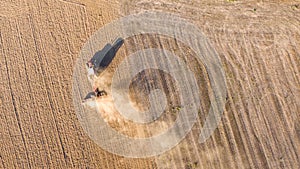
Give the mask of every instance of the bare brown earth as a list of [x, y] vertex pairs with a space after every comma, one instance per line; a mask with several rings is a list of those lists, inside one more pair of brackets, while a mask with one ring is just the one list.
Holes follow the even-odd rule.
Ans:
[[[2, 0], [0, 4], [0, 94], [0, 168], [171, 168], [300, 168], [300, 162], [300, 18], [300, 1], [229, 1], [223, 0], [217, 1], [149, 0], [109, 1], [77, 0], [27, 0], [17, 1]], [[121, 157], [104, 151], [91, 140], [83, 130], [77, 119], [72, 100], [72, 76], [74, 65], [82, 47], [91, 34], [104, 25], [119, 17], [151, 9], [176, 13], [198, 26], [214, 46], [220, 57], [226, 74], [228, 97], [224, 114], [217, 130], [205, 143], [198, 144], [199, 131], [205, 119], [209, 105], [207, 86], [209, 82], [202, 64], [194, 62], [193, 55], [189, 48], [170, 39], [154, 35], [144, 35], [126, 39], [123, 46], [108, 70], [113, 70], [123, 58], [138, 49], [153, 47], [159, 47], [170, 50], [180, 57], [187, 56], [193, 71], [199, 73], [198, 81], [202, 95], [202, 110], [199, 114], [198, 124], [194, 126], [191, 133], [175, 148], [159, 156], [145, 159], [133, 159]], [[122, 120], [121, 123], [109, 122], [113, 127], [127, 135], [143, 137], [157, 133], [154, 123], [145, 128]], [[158, 72], [148, 71], [137, 75], [150, 85], [175, 90], [173, 83], [163, 83], [163, 79], [172, 79]], [[175, 120], [179, 103], [175, 96], [169, 96], [170, 105], [158, 123], [166, 120], [168, 126]], [[133, 80], [131, 91], [138, 94], [138, 89], [148, 92], [143, 84]], [[131, 95], [134, 99], [141, 100], [140, 107], [144, 108], [147, 104], [142, 91], [140, 95]]]

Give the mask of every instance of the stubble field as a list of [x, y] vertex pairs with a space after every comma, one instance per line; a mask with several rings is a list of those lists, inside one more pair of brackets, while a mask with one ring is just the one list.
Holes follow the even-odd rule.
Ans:
[[[100, 1], [84, 0], [2, 0], [0, 4], [0, 119], [0, 168], [171, 168], [299, 168], [300, 142], [300, 6], [300, 1], [221, 1], [141, 0]], [[217, 129], [206, 142], [201, 144], [197, 142], [200, 129], [206, 117], [209, 104], [207, 85], [209, 82], [202, 64], [194, 62], [193, 53], [189, 48], [172, 39], [155, 35], [138, 36], [127, 39], [108, 70], [112, 72], [123, 58], [137, 49], [158, 47], [170, 50], [180, 57], [186, 57], [190, 65], [199, 75], [198, 79], [203, 101], [201, 107], [204, 113], [199, 113], [198, 122], [184, 140], [177, 146], [164, 154], [155, 157], [142, 159], [125, 158], [106, 152], [90, 139], [81, 127], [74, 109], [72, 90], [73, 70], [82, 46], [92, 34], [104, 25], [120, 17], [146, 10], [157, 10], [175, 13], [199, 27], [219, 54], [226, 76], [228, 96], [223, 117]], [[121, 132], [130, 136], [143, 137], [160, 132], [153, 123], [148, 129], [123, 121], [117, 125], [114, 121], [110, 123], [116, 130], [129, 129]], [[165, 75], [150, 71], [141, 73], [142, 82], [176, 91], [172, 83], [164, 83], [165, 79], [172, 80]], [[179, 104], [176, 96], [170, 96], [171, 104], [158, 123], [164, 120], [170, 122], [165, 125], [171, 125], [176, 117], [176, 109]], [[132, 95], [137, 100], [142, 100], [141, 107], [148, 103], [143, 94], [150, 92], [139, 82], [133, 81], [133, 94], [138, 89], [145, 90], [139, 95]]]

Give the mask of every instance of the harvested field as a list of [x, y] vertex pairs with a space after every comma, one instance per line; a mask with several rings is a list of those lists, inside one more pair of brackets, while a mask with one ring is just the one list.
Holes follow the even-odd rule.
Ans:
[[[240, 1], [222, 0], [218, 1], [148, 0], [118, 0], [114, 1], [72, 0], [2, 0], [0, 4], [0, 141], [0, 168], [164, 168], [169, 169], [216, 168], [300, 168], [300, 161], [300, 17], [300, 1]], [[138, 35], [127, 39], [106, 71], [108, 82], [99, 86], [109, 89], [111, 76], [123, 59], [138, 50], [150, 48], [159, 48], [166, 49], [186, 60], [190, 69], [200, 75], [196, 78], [201, 95], [201, 108], [197, 122], [187, 136], [174, 148], [160, 155], [147, 158], [128, 158], [109, 153], [97, 145], [84, 130], [76, 113], [76, 107], [73, 103], [73, 72], [82, 48], [91, 35], [103, 26], [123, 16], [138, 13], [147, 10], [156, 10], [174, 13], [194, 24], [203, 32], [218, 54], [225, 72], [227, 95], [225, 109], [221, 121], [211, 137], [203, 143], [198, 142], [200, 132], [208, 113], [209, 107], [210, 82], [204, 65], [195, 59], [195, 54], [189, 47], [171, 38], [152, 34]], [[116, 111], [114, 117], [109, 113], [101, 114], [114, 129], [125, 135], [143, 138], [158, 134], [172, 125], [177, 117], [180, 106], [176, 86], [169, 75], [156, 70], [146, 70], [137, 75], [130, 85], [130, 98], [136, 101], [136, 108], [144, 110], [149, 108], [149, 100], [145, 99], [151, 89], [160, 88], [167, 93], [168, 107], [158, 120], [146, 126], [134, 123], [122, 118]], [[100, 109], [108, 105], [113, 101], [109, 98], [100, 104]], [[115, 39], [109, 35], [104, 39]]]

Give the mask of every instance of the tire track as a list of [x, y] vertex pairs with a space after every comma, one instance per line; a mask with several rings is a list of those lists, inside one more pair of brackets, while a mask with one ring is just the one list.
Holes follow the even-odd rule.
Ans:
[[[61, 134], [58, 128], [57, 121], [54, 114], [54, 108], [53, 103], [51, 99], [51, 94], [50, 96], [49, 90], [51, 90], [46, 80], [47, 77], [45, 77], [42, 79], [42, 83], [45, 88], [44, 93], [45, 93], [47, 98], [46, 100], [48, 105], [50, 109], [51, 117], [53, 120], [55, 128], [55, 131], [58, 135], [58, 139], [60, 146], [64, 159], [66, 160], [66, 156], [65, 150], [61, 139]], [[32, 15], [31, 14], [29, 18], [31, 33], [33, 36], [35, 46], [35, 51], [37, 55], [39, 63], [38, 65], [43, 65], [42, 62], [44, 59], [40, 56], [45, 56], [45, 54], [39, 48], [40, 46], [44, 46], [42, 44], [38, 43], [38, 40], [40, 40], [40, 34], [38, 37], [38, 30], [35, 28], [36, 26], [35, 22], [34, 24], [34, 19]], [[46, 74], [46, 76], [48, 75], [44, 69], [43, 66], [40, 66], [41, 73], [45, 76]], [[64, 162], [64, 167], [66, 164], [66, 162], [65, 160]], [[46, 65], [47, 67], [47, 64]]]
[[[26, 134], [27, 124], [23, 115], [24, 111], [22, 108], [21, 104], [19, 102], [20, 98], [16, 93], [15, 91], [18, 90], [16, 86], [18, 86], [15, 84], [19, 81], [16, 79], [21, 77], [21, 72], [16, 72], [14, 67], [11, 66], [11, 62], [15, 62], [15, 57], [17, 57], [20, 55], [20, 51], [15, 48], [11, 48], [15, 51], [9, 51], [7, 55], [4, 56], [6, 66], [8, 82], [9, 86], [10, 96], [12, 100], [13, 107], [13, 111], [15, 114], [15, 116], [18, 128], [20, 131], [21, 141], [24, 147], [24, 151], [21, 153], [25, 153], [26, 157], [25, 158], [28, 164], [28, 167], [31, 167], [30, 160], [28, 145], [28, 143], [26, 139]], [[16, 35], [12, 37], [13, 41], [17, 39], [16, 34], [18, 33], [15, 27], [15, 21], [11, 20], [9, 22], [9, 26], [15, 29], [12, 29], [12, 33]], [[8, 59], [7, 56], [14, 56]], [[8, 43], [10, 43], [9, 40]], [[19, 68], [19, 67], [20, 66], [16, 67]]]
[[[164, 162], [166, 168], [185, 168], [189, 167], [188, 163], [198, 160], [201, 168], [299, 168], [299, 133], [297, 128], [300, 117], [299, 112], [300, 81], [299, 38], [299, 14], [291, 10], [288, 2], [281, 5], [275, 3], [237, 2], [232, 3], [211, 1], [205, 2], [186, 2], [176, 3], [165, 0], [155, 2], [138, 0], [128, 4], [124, 12], [131, 13], [149, 9], [157, 9], [174, 12], [198, 25], [211, 41], [220, 55], [226, 71], [228, 92], [228, 101], [222, 122], [212, 137], [204, 144], [198, 145], [196, 134], [202, 123], [204, 115], [200, 117], [199, 122], [188, 137], [176, 148], [156, 159], [159, 168]], [[146, 160], [138, 160], [126, 159], [107, 153], [94, 144], [83, 131], [76, 117], [69, 92], [71, 91], [72, 66], [82, 45], [91, 33], [120, 15], [119, 9], [122, 4], [115, 2], [110, 6], [110, 2], [96, 2], [81, 0], [74, 0], [70, 2], [62, 0], [48, 0], [44, 1], [29, 0], [20, 2], [24, 5], [24, 12], [22, 5], [7, 1], [0, 5], [1, 24], [0, 39], [1, 79], [0, 114], [0, 140], [4, 142], [0, 147], [0, 167], [7, 168], [40, 168], [44, 167], [71, 168], [144, 168], [156, 167], [152, 159]], [[188, 50], [171, 40], [165, 41], [159, 37], [159, 41], [156, 45], [173, 50], [180, 49], [181, 53], [186, 54]], [[146, 47], [151, 39], [147, 35], [147, 39], [139, 38], [136, 42]], [[173, 90], [172, 83], [167, 83], [168, 90]], [[2, 7], [13, 6], [9, 10]], [[141, 130], [142, 135], [149, 134]], [[22, 18], [16, 18], [22, 14]]]
[[[283, 76], [288, 77], [287, 74], [282, 74], [282, 66], [294, 65], [291, 69], [295, 69], [296, 73], [291, 76], [296, 78], [298, 62], [291, 62], [295, 58], [290, 55], [291, 61], [285, 63], [287, 55], [274, 55], [275, 47], [273, 43], [281, 43], [279, 37], [287, 31], [286, 37], [292, 37], [298, 26], [296, 26], [297, 21], [291, 21], [295, 16], [286, 6], [280, 8], [275, 4], [271, 5], [265, 4], [258, 7], [261, 12], [253, 13], [251, 15], [253, 23], [244, 23], [246, 15], [227, 16], [225, 28], [216, 35], [210, 36], [219, 30], [210, 31], [210, 27], [205, 31], [211, 39], [221, 39], [215, 44], [225, 46], [218, 51], [225, 54], [224, 62], [229, 63], [233, 74], [228, 88], [231, 94], [229, 99], [230, 109], [234, 115], [228, 119], [232, 128], [225, 133], [229, 133], [233, 132], [234, 137], [232, 146], [225, 148], [231, 151], [228, 155], [238, 159], [241, 155], [243, 163], [246, 168], [269, 167], [275, 167], [284, 166], [288, 168], [294, 168], [299, 165], [296, 161], [298, 161], [296, 156], [287, 154], [286, 149], [294, 153], [297, 148], [288, 142], [293, 142], [294, 134], [289, 128], [293, 123], [290, 115], [295, 116], [295, 112], [288, 113], [289, 107], [282, 101], [278, 100], [277, 95], [283, 92], [278, 88], [280, 84], [277, 78]], [[192, 8], [177, 10], [173, 10], [173, 6], [167, 3], [160, 1], [160, 6], [149, 1], [141, 3], [133, 2], [131, 10], [137, 12], [141, 9], [158, 9], [171, 11], [182, 14], [181, 17], [190, 16], [188, 9], [197, 11], [198, 15], [193, 16], [197, 22], [207, 16], [203, 14], [204, 10], [198, 9], [196, 5]], [[282, 21], [284, 17], [291, 18], [289, 20], [295, 24], [291, 29], [284, 21], [277, 31], [270, 26], [265, 27], [265, 24], [276, 24], [270, 22], [274, 16], [278, 16], [278, 20]], [[277, 93], [275, 97], [265, 98], [262, 106], [257, 106], [259, 99], [267, 92]], [[214, 9], [223, 8], [222, 12], [234, 11], [233, 5], [222, 6], [218, 6]], [[272, 55], [272, 63], [277, 66], [271, 68], [264, 56]], [[211, 25], [205, 24], [217, 28], [221, 27], [221, 24], [210, 20]], [[218, 13], [208, 9], [206, 12], [210, 12], [210, 17]], [[238, 26], [235, 22], [238, 17], [243, 17]], [[235, 150], [235, 144], [240, 155], [232, 155]], [[294, 80], [292, 81], [288, 80], [289, 88], [294, 84]], [[295, 51], [293, 48], [286, 49], [287, 53]], [[281, 61], [277, 59], [273, 60], [279, 56], [283, 59]], [[274, 129], [275, 124], [280, 128], [278, 130]], [[267, 106], [271, 106], [269, 110], [263, 109]], [[203, 21], [199, 21], [199, 25], [203, 25]], [[284, 154], [287, 156], [282, 158], [280, 154]], [[231, 82], [233, 78], [238, 79], [234, 82]], [[276, 113], [272, 116], [272, 109]], [[255, 5], [249, 5], [249, 9]], [[234, 106], [238, 106], [234, 112]], [[238, 125], [236, 130], [234, 125]], [[278, 63], [282, 65], [281, 69]], [[234, 163], [238, 163], [237, 159]], [[220, 125], [220, 130], [223, 129]]]
[[[13, 105], [10, 103], [12, 102], [11, 97], [10, 98], [9, 101], [6, 101], [9, 97], [8, 97], [0, 104], [1, 107], [0, 112], [1, 110], [1, 115], [4, 114], [3, 116], [4, 117], [0, 119], [4, 121], [0, 123], [2, 124], [6, 124], [6, 129], [3, 130], [6, 131], [7, 131], [7, 135], [1, 134], [2, 135], [1, 140], [3, 140], [3, 143], [0, 147], [2, 151], [1, 150], [2, 157], [1, 159], [4, 167], [7, 166], [14, 166], [14, 168], [18, 167], [16, 165], [9, 162], [13, 161], [10, 159], [14, 158], [17, 159], [17, 153], [15, 148], [13, 144], [13, 139], [12, 141], [13, 134], [12, 134], [8, 125], [9, 124], [9, 120], [5, 113], [6, 110], [8, 112], [13, 110]], [[10, 92], [4, 89], [4, 86], [8, 86], [9, 89], [9, 83], [3, 84], [4, 82], [8, 82], [7, 78], [8, 77], [4, 75], [8, 75], [7, 72], [8, 71], [6, 66], [5, 65], [1, 72], [1, 81], [3, 85], [3, 88], [1, 86], [1, 93], [3, 93], [3, 96], [11, 94], [10, 93]], [[0, 33], [1, 51], [1, 64], [7, 65], [5, 58], [6, 55], [3, 46], [4, 46], [3, 35], [4, 34]], [[9, 149], [14, 151], [9, 153], [6, 151], [6, 148], [11, 148]], [[6, 137], [9, 141], [10, 145], [8, 145], [7, 141], [4, 141], [4, 140]], [[9, 106], [4, 107], [4, 104], [7, 105], [12, 105], [8, 107]], [[1, 19], [1, 23], [4, 23], [3, 19], [2, 21]], [[11, 155], [15, 156], [13, 157], [9, 156]], [[10, 164], [6, 164], [8, 163], [10, 163]], [[3, 102], [3, 105], [1, 105], [2, 104]], [[3, 57], [3, 61], [2, 59]]]

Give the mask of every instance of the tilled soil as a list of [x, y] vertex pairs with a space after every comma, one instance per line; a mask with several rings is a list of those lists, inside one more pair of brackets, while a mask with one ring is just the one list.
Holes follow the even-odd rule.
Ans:
[[[299, 168], [300, 125], [300, 16], [299, 1], [218, 1], [142, 0], [116, 1], [68, 0], [29, 0], [15, 1], [3, 0], [0, 5], [0, 84], [0, 168], [148, 168]], [[214, 134], [204, 143], [198, 144], [199, 132], [209, 109], [208, 85], [209, 79], [202, 64], [194, 61], [193, 52], [187, 47], [170, 38], [154, 35], [144, 35], [127, 39], [108, 70], [112, 72], [123, 58], [138, 49], [157, 47], [168, 49], [180, 57], [187, 56], [190, 66], [200, 75], [197, 80], [202, 94], [201, 110], [198, 122], [184, 140], [173, 149], [157, 157], [142, 159], [123, 158], [105, 151], [92, 141], [82, 129], [74, 109], [72, 98], [72, 77], [74, 65], [82, 47], [92, 33], [118, 17], [153, 9], [177, 14], [199, 27], [219, 54], [226, 76], [228, 97], [222, 120]], [[162, 118], [146, 127], [140, 126], [124, 120], [119, 123], [113, 121], [109, 123], [117, 130], [132, 137], [147, 137], [161, 132], [154, 126], [164, 121], [165, 128], [172, 125], [176, 117], [179, 104], [174, 84], [169, 76], [157, 71], [145, 71], [138, 75], [142, 81], [133, 80], [131, 89], [132, 99], [141, 101], [139, 105], [141, 109], [147, 108], [148, 101], [144, 99], [151, 88], [141, 84], [157, 87], [174, 94], [167, 97], [170, 104]], [[139, 90], [145, 91], [137, 94]]]

